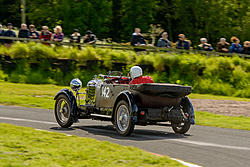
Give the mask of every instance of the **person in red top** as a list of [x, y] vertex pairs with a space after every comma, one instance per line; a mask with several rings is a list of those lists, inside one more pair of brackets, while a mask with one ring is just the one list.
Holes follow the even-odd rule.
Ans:
[[[47, 26], [43, 26], [42, 29], [40, 36], [40, 39], [43, 41], [51, 41], [52, 33], [49, 31]], [[43, 43], [49, 45], [51, 44], [48, 43]]]
[[149, 76], [142, 76], [143, 74], [142, 69], [138, 66], [133, 66], [130, 70], [130, 77], [133, 79], [128, 83], [131, 84], [137, 84], [150, 83], [154, 83], [153, 79]]

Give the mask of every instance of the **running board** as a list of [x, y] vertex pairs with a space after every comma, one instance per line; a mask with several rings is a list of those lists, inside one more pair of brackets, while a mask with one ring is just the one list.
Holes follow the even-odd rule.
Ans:
[[91, 116], [96, 117], [106, 118], [111, 119], [113, 117], [108, 115], [94, 114], [90, 114]]

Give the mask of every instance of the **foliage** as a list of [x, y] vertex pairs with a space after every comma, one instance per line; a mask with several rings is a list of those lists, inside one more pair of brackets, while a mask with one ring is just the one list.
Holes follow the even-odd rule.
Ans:
[[180, 167], [185, 166], [169, 158], [170, 157], [164, 156], [160, 157], [146, 152], [134, 147], [123, 146], [105, 141], [98, 141], [94, 139], [77, 137], [78, 136], [68, 136], [64, 134], [39, 130], [7, 124], [0, 123], [0, 152], [1, 158], [0, 160], [1, 166], [23, 166], [38, 167], [42, 166], [46, 167], [55, 166], [63, 166], [68, 167], [73, 166], [77, 167], [84, 166], [109, 167], [114, 167], [119, 166], [124, 167], [129, 166], [162, 167], [166, 166], [171, 167]]
[[3, 72], [0, 79], [12, 82], [25, 83], [49, 83], [63, 85], [67, 85], [73, 77], [79, 77], [86, 84], [96, 74], [101, 73], [105, 73], [110, 70], [118, 70], [122, 71], [126, 74], [131, 66], [136, 65], [140, 65], [144, 70], [145, 75], [151, 75], [156, 82], [175, 83], [185, 85], [189, 85], [193, 87], [193, 92], [208, 94], [244, 97], [250, 97], [250, 89], [248, 89], [250, 84], [250, 60], [237, 57], [207, 57], [203, 55], [195, 54], [177, 54], [169, 52], [153, 53], [136, 53], [132, 51], [115, 50], [87, 47], [80, 50], [75, 48], [57, 47], [49, 47], [45, 45], [30, 43], [26, 44], [18, 43], [6, 50], [4, 47], [0, 47], [0, 55], [4, 55], [12, 57], [16, 67], [2, 68]]
[[[70, 35], [74, 28], [78, 28], [83, 36], [87, 29], [91, 29], [96, 34], [99, 39], [107, 38], [111, 38], [115, 41], [119, 42], [124, 41], [129, 41], [135, 27], [140, 27], [143, 33], [150, 33], [150, 24], [156, 25], [160, 24], [162, 29], [168, 32], [170, 41], [176, 41], [179, 33], [184, 33], [192, 42], [196, 46], [199, 42], [199, 38], [206, 37], [209, 42], [213, 44], [214, 48], [220, 37], [225, 37], [229, 40], [231, 36], [237, 36], [243, 41], [249, 40], [250, 34], [250, 1], [248, 0], [190, 0], [135, 0], [73, 0], [26, 0], [26, 12], [28, 24], [35, 24], [39, 30], [44, 24], [49, 25], [51, 32], [56, 25], [62, 25], [65, 34]], [[5, 25], [9, 22], [13, 22], [16, 27], [20, 27], [20, 0], [0, 0], [0, 22]]]

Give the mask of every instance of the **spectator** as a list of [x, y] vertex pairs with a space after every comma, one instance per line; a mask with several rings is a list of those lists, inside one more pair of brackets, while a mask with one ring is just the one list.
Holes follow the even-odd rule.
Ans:
[[74, 33], [72, 34], [70, 38], [70, 42], [75, 43], [80, 43], [81, 37], [81, 36], [78, 29], [74, 29]]
[[231, 40], [232, 43], [230, 49], [230, 53], [241, 53], [243, 49], [240, 43], [240, 40], [236, 37], [232, 37]]
[[[42, 29], [40, 36], [40, 39], [43, 41], [51, 41], [52, 35], [52, 34], [49, 30], [47, 26], [43, 26]], [[50, 45], [49, 43], [45, 43], [43, 44]]]
[[[3, 29], [1, 23], [0, 26], [0, 36], [4, 36], [4, 32], [5, 32]], [[0, 39], [0, 44], [3, 44], [4, 42], [4, 40], [2, 39]]]
[[179, 49], [184, 49], [189, 50], [190, 48], [190, 44], [186, 39], [184, 34], [180, 34], [178, 35], [179, 39], [177, 42], [177, 44], [176, 48]]
[[64, 34], [62, 32], [62, 27], [60, 26], [56, 26], [54, 29], [54, 33], [53, 40], [57, 42], [62, 42], [64, 37]]
[[[16, 37], [16, 33], [12, 30], [13, 28], [13, 27], [12, 23], [8, 23], [7, 26], [8, 30], [4, 32], [4, 36], [9, 37]], [[13, 40], [5, 40], [5, 44], [7, 47], [10, 46], [11, 43], [13, 43]]]
[[198, 48], [199, 50], [208, 51], [212, 51], [213, 49], [213, 47], [211, 46], [212, 45], [207, 43], [207, 39], [205, 38], [201, 38], [200, 40], [201, 44], [199, 46], [198, 44]]
[[226, 39], [224, 38], [220, 38], [220, 42], [217, 43], [217, 48], [215, 49], [219, 52], [223, 52], [225, 53], [229, 52], [229, 49], [230, 45], [227, 41], [226, 43]]
[[167, 39], [168, 37], [168, 33], [167, 32], [163, 32], [162, 34], [162, 38], [159, 39], [157, 45], [159, 47], [171, 48], [171, 42]]
[[250, 52], [250, 48], [249, 50], [250, 45], [250, 41], [245, 41], [243, 44], [243, 46], [244, 48], [242, 53], [244, 54], [248, 54], [249, 56]]
[[146, 44], [146, 43], [143, 36], [142, 36], [140, 32], [141, 32], [141, 29], [139, 28], [135, 28], [135, 32], [132, 34], [131, 45], [134, 46], [145, 46]]
[[25, 24], [21, 24], [21, 29], [19, 30], [18, 37], [21, 38], [29, 38], [29, 30], [27, 29], [27, 25]]
[[88, 30], [85, 35], [83, 41], [84, 43], [91, 44], [95, 44], [96, 42], [96, 36], [89, 30]]
[[35, 30], [35, 26], [33, 25], [29, 25], [29, 32], [30, 30], [29, 38], [34, 39], [40, 39], [40, 37], [39, 33]]

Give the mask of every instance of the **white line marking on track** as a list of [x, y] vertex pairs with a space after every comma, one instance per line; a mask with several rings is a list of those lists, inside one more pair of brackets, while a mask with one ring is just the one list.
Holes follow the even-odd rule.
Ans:
[[[224, 148], [228, 149], [245, 150], [250, 151], [250, 148], [248, 147], [242, 147], [236, 146], [224, 145], [212, 143], [202, 142], [197, 141], [193, 141], [181, 139], [166, 139], [169, 141], [174, 141], [184, 143], [196, 145], [203, 146], [211, 147]], [[28, 122], [39, 123], [46, 124], [57, 125], [57, 123], [44, 121], [33, 120], [17, 118], [4, 117], [0, 117], [0, 119], [6, 120], [21, 121]], [[146, 135], [141, 135], [139, 136], [143, 136], [148, 138], [148, 136]], [[165, 139], [163, 138], [161, 137], [161, 139]]]
[[203, 142], [195, 141], [186, 140], [178, 139], [168, 139], [171, 140], [184, 143], [198, 145], [202, 146], [215, 147], [224, 148], [231, 149], [242, 150], [246, 150], [250, 151], [250, 148], [248, 147], [242, 147], [236, 146], [224, 145], [212, 143]]
[[[201, 167], [201, 166], [187, 162], [184, 161], [179, 159], [171, 158], [169, 158], [176, 161], [186, 166], [191, 167]], [[163, 157], [165, 155], [157, 154], [158, 153], [148, 152], [151, 154], [161, 157]]]
[[26, 119], [16, 118], [4, 117], [0, 117], [0, 119], [7, 120], [19, 121], [28, 122], [39, 123], [46, 124], [57, 125], [57, 123], [44, 121], [32, 120]]
[[183, 161], [178, 159], [172, 158], [171, 159], [176, 161], [186, 166], [191, 167], [201, 167], [201, 166], [194, 164]]

